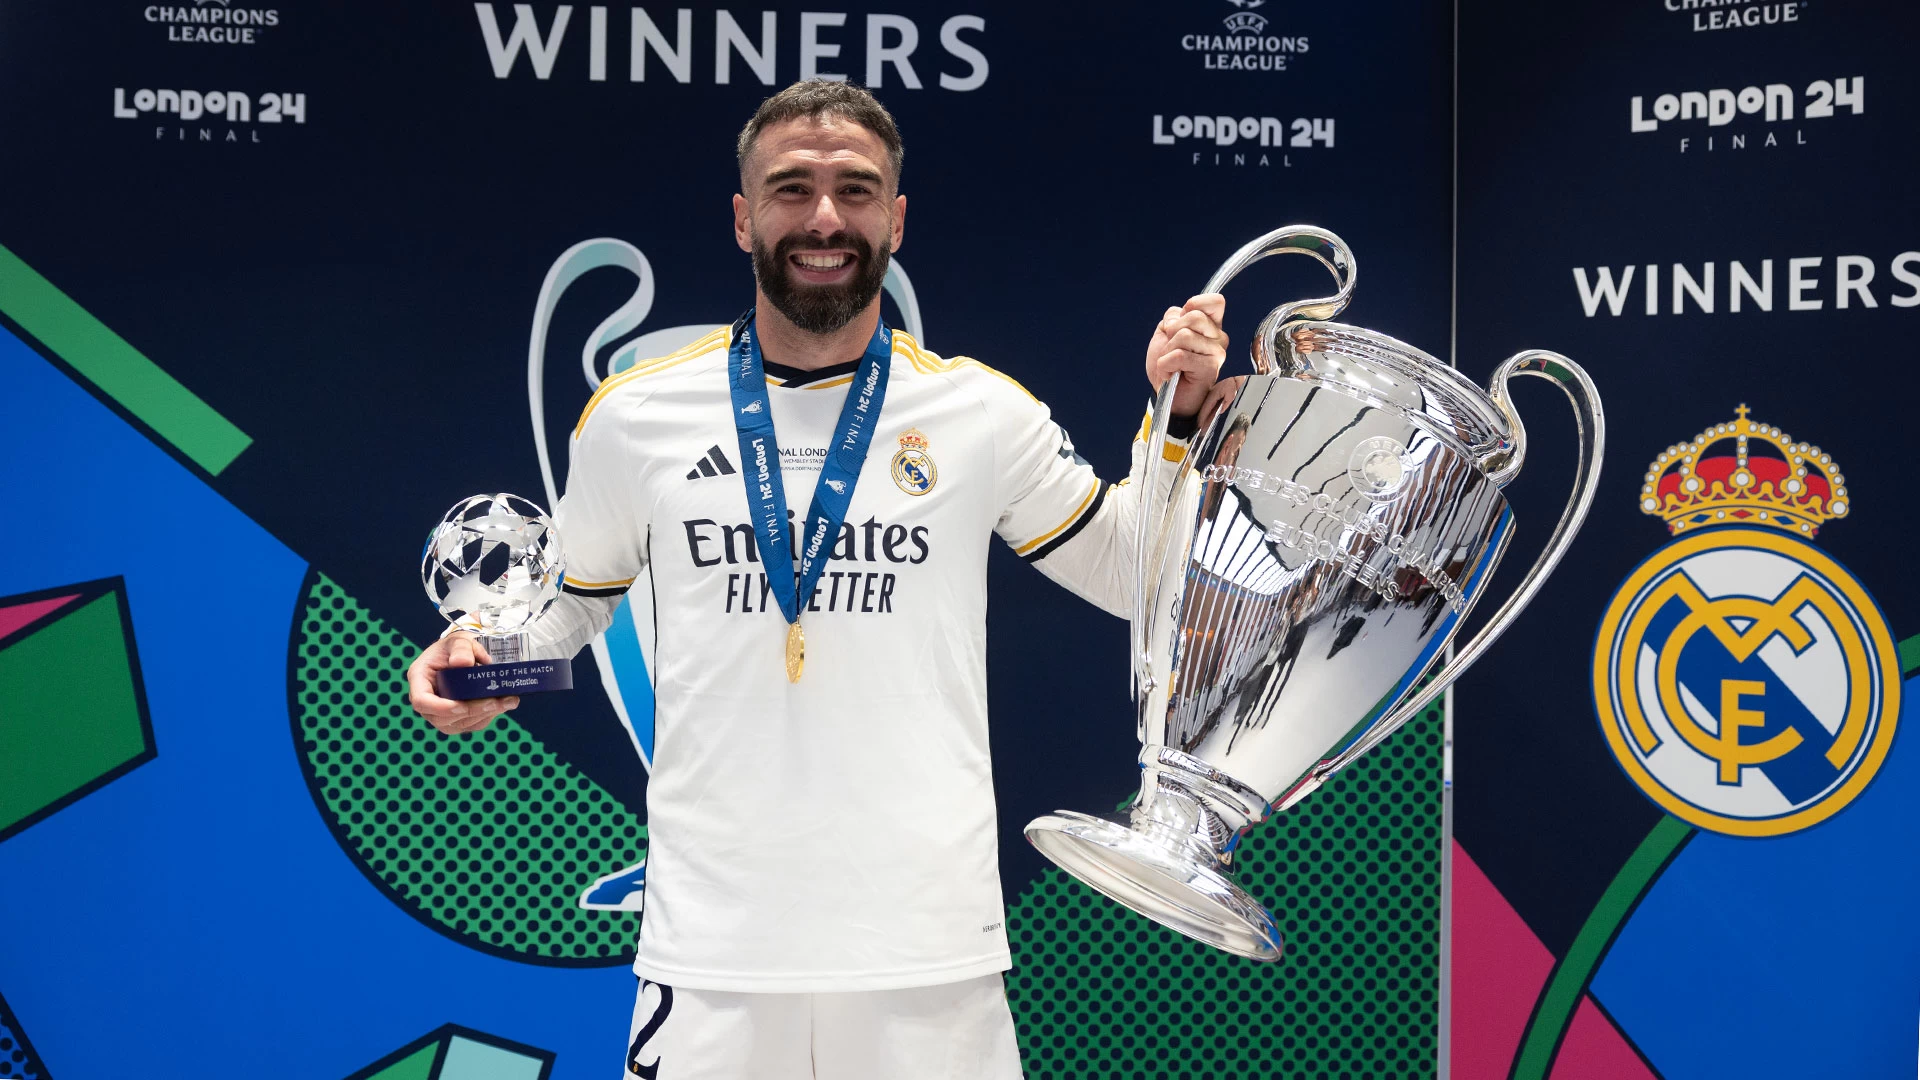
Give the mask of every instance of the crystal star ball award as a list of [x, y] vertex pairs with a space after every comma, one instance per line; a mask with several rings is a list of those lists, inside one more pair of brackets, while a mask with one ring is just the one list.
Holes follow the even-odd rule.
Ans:
[[446, 668], [435, 675], [435, 690], [441, 697], [458, 700], [572, 689], [571, 661], [528, 659], [529, 630], [557, 599], [564, 580], [564, 558], [554, 524], [540, 507], [525, 499], [505, 493], [470, 497], [453, 506], [429, 535], [421, 559], [421, 579], [429, 598], [454, 627], [474, 633], [493, 663], [464, 668]]
[[[1584, 370], [1560, 354], [1528, 350], [1501, 363], [1485, 391], [1430, 355], [1385, 335], [1329, 320], [1349, 303], [1356, 275], [1353, 254], [1336, 235], [1310, 226], [1293, 226], [1265, 235], [1234, 254], [1202, 291], [1216, 292], [1245, 267], [1273, 253], [1307, 254], [1333, 272], [1335, 296], [1283, 304], [1267, 314], [1255, 334], [1252, 374], [1203, 422], [1171, 484], [1149, 479], [1143, 493], [1131, 643], [1141, 769], [1139, 793], [1126, 815], [1102, 816], [1065, 811], [1035, 819], [1025, 830], [1030, 841], [1064, 870], [1122, 905], [1207, 944], [1253, 959], [1277, 960], [1282, 946], [1277, 919], [1230, 876], [1234, 848], [1265, 818], [1298, 802], [1425, 707], [1510, 624], [1565, 553], [1592, 500], [1605, 436], [1600, 402]], [[1512, 537], [1514, 517], [1501, 491], [1523, 466], [1527, 440], [1507, 387], [1518, 374], [1542, 377], [1561, 387], [1573, 403], [1580, 449], [1572, 493], [1539, 559], [1473, 638], [1453, 641]], [[1162, 461], [1175, 376], [1156, 398], [1147, 461]]]

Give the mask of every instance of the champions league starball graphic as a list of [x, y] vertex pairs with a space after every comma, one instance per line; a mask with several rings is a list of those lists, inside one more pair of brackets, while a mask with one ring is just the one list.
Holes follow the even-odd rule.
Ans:
[[565, 689], [572, 687], [570, 660], [527, 660], [527, 632], [557, 599], [564, 580], [564, 559], [552, 521], [537, 504], [505, 493], [470, 497], [451, 508], [430, 534], [422, 555], [421, 576], [426, 592], [441, 614], [458, 628], [474, 632], [494, 663], [468, 668], [450, 668], [436, 674], [436, 689], [443, 697], [466, 699]]

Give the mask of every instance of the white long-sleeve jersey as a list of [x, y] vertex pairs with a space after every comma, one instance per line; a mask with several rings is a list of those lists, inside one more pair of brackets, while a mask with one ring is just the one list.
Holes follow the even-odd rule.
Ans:
[[[572, 656], [607, 625], [623, 591], [646, 590], [656, 627], [647, 659], [656, 697], [645, 908], [635, 972], [665, 984], [726, 991], [809, 992], [888, 989], [963, 980], [1010, 967], [997, 865], [997, 834], [988, 745], [985, 630], [988, 544], [993, 533], [1073, 593], [1123, 617], [1132, 607], [1134, 530], [1145, 440], [1135, 438], [1132, 483], [1104, 485], [1039, 402], [1011, 379], [972, 359], [943, 360], [896, 331], [886, 398], [847, 516], [817, 590], [803, 601], [804, 677], [790, 684], [783, 662], [788, 625], [773, 600], [749, 515], [725, 366], [730, 331], [722, 329], [679, 352], [610, 377], [589, 402], [573, 435], [567, 489], [555, 512], [569, 577], [563, 597], [533, 631], [533, 657]], [[766, 364], [789, 510], [805, 514], [855, 363], [806, 373]], [[779, 572], [792, 573], [791, 552], [778, 558]], [[1185, 453], [1171, 443], [1167, 468]]]

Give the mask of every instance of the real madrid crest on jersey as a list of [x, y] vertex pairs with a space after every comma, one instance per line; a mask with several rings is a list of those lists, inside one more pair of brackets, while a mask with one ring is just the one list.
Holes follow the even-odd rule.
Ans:
[[1873, 600], [1845, 568], [1809, 543], [1822, 523], [1851, 513], [1842, 475], [1829, 454], [1767, 425], [1751, 422], [1743, 405], [1734, 421], [1719, 424], [1659, 455], [1645, 476], [1640, 509], [1665, 520], [1676, 539], [1640, 565], [1617, 591], [1598, 629], [1592, 681], [1602, 731], [1625, 773], [1658, 805], [1699, 828], [1738, 836], [1777, 836], [1811, 826], [1840, 811], [1872, 781], [1894, 737], [1901, 686], [1892, 634]]
[[928, 449], [928, 438], [915, 428], [899, 434], [900, 449], [892, 459], [891, 472], [894, 481], [903, 491], [916, 496], [926, 494], [937, 482], [937, 469]]

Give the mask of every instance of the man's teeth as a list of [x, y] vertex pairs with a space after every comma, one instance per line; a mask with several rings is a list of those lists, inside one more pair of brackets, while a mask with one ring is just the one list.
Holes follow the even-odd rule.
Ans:
[[850, 255], [845, 253], [831, 254], [816, 254], [796, 253], [795, 258], [803, 266], [814, 269], [836, 269], [846, 264], [850, 259]]

